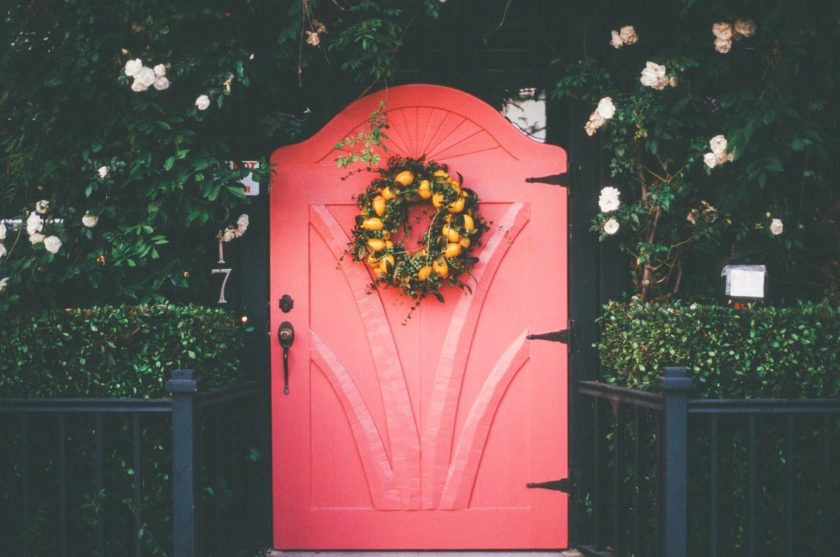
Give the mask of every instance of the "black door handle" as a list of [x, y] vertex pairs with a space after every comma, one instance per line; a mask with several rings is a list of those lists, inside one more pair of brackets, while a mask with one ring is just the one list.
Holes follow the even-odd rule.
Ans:
[[283, 321], [280, 326], [278, 336], [278, 340], [283, 349], [284, 382], [284, 394], [289, 394], [289, 374], [288, 359], [289, 351], [294, 342], [295, 334], [293, 325], [287, 321]]

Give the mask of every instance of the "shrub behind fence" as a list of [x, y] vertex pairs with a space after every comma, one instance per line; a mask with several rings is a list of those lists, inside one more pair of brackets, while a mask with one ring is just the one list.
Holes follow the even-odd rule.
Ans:
[[192, 373], [182, 374], [180, 386], [170, 381], [173, 397], [154, 399], [0, 399], [0, 540], [0, 556], [21, 557], [40, 555], [57, 556], [172, 555], [176, 557], [253, 555], [257, 544], [265, 540], [268, 510], [264, 493], [269, 482], [266, 449], [255, 424], [261, 417], [261, 398], [255, 384], [248, 383], [204, 393], [196, 392]]

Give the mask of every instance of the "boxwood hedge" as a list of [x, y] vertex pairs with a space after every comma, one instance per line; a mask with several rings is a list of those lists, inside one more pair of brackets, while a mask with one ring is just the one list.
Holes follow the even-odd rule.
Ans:
[[601, 336], [597, 346], [600, 354], [603, 381], [655, 391], [662, 367], [668, 365], [685, 366], [696, 383], [694, 396], [738, 398], [777, 397], [788, 398], [840, 396], [840, 310], [825, 303], [803, 303], [790, 307], [750, 305], [737, 309], [731, 306], [677, 302], [663, 303], [613, 302], [607, 305], [600, 320]]
[[190, 305], [157, 304], [137, 306], [106, 306], [87, 309], [49, 310], [8, 315], [0, 323], [0, 397], [65, 397], [92, 396], [153, 397], [166, 395], [165, 382], [176, 367], [194, 368], [199, 372], [204, 390], [239, 382], [243, 378], [238, 359], [244, 336], [243, 326], [226, 310]]

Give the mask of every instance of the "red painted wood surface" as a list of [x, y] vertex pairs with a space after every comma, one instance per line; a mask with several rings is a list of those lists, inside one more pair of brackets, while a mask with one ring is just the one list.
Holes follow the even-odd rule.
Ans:
[[[560, 492], [526, 489], [526, 483], [567, 477], [567, 357], [565, 344], [526, 340], [527, 333], [555, 330], [567, 326], [567, 194], [562, 187], [526, 183], [525, 178], [566, 171], [565, 151], [528, 140], [491, 107], [462, 92], [438, 86], [410, 85], [382, 91], [353, 103], [310, 140], [275, 151], [271, 194], [271, 318], [274, 335], [283, 319], [293, 323], [297, 336], [290, 353], [290, 394], [283, 395], [282, 352], [275, 337], [272, 341], [272, 371], [275, 547], [285, 549], [518, 549], [561, 548], [567, 546], [567, 496]], [[469, 282], [473, 293], [446, 286], [444, 305], [429, 296], [407, 321], [411, 302], [393, 289], [368, 290], [371, 279], [365, 266], [343, 255], [357, 211], [352, 197], [370, 182], [372, 175], [360, 172], [343, 181], [348, 171], [336, 168], [334, 144], [361, 129], [381, 100], [387, 101], [388, 153], [446, 162], [482, 199], [480, 211], [491, 223]], [[284, 293], [294, 297], [294, 309], [281, 313], [276, 303]]]

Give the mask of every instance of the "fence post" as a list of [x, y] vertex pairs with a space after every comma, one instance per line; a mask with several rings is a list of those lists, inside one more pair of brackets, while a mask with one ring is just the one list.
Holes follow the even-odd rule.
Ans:
[[172, 448], [173, 470], [173, 557], [195, 557], [197, 541], [197, 521], [196, 502], [197, 488], [195, 462], [196, 429], [194, 419], [194, 398], [199, 386], [193, 369], [178, 369], [173, 371], [172, 377], [165, 386], [172, 394]]
[[665, 367], [660, 379], [664, 398], [663, 437], [661, 441], [663, 451], [662, 474], [664, 489], [663, 514], [663, 555], [670, 557], [687, 557], [687, 448], [688, 396], [692, 386], [692, 381], [687, 375], [685, 368], [679, 367]]

